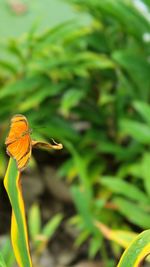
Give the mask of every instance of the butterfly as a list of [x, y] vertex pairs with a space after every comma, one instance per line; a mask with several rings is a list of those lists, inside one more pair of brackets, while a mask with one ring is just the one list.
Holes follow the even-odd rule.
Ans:
[[11, 120], [10, 130], [5, 142], [6, 146], [6, 151], [8, 155], [16, 160], [18, 169], [19, 171], [23, 171], [26, 167], [31, 156], [32, 148], [33, 147], [39, 147], [51, 149], [51, 148], [56, 149], [62, 149], [62, 144], [60, 144], [56, 143], [53, 139], [53, 145], [49, 143], [45, 142], [36, 141], [31, 139], [31, 132], [32, 132], [29, 126], [27, 119], [24, 115], [18, 114], [14, 116], [13, 116]]

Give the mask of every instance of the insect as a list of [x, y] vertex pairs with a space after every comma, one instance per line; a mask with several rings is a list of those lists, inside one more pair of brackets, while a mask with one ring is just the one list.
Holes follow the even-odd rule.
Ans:
[[10, 130], [5, 142], [6, 146], [6, 151], [9, 156], [14, 158], [16, 160], [18, 169], [19, 171], [23, 171], [26, 167], [31, 156], [32, 148], [33, 147], [42, 147], [50, 149], [50, 148], [57, 149], [62, 149], [62, 144], [59, 144], [54, 141], [54, 145], [44, 142], [36, 141], [31, 139], [31, 132], [32, 132], [30, 128], [27, 120], [25, 116], [20, 114], [16, 114], [18, 115], [13, 116], [11, 120]]

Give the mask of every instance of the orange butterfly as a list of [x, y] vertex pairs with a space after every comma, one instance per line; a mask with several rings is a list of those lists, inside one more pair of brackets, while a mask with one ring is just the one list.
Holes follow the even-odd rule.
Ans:
[[32, 147], [40, 147], [57, 149], [61, 149], [63, 148], [62, 144], [57, 144], [57, 143], [53, 141], [54, 145], [44, 142], [41, 142], [32, 140], [30, 135], [31, 133], [28, 122], [25, 116], [19, 114], [14, 116], [11, 120], [11, 123], [10, 130], [5, 142], [7, 149], [7, 154], [15, 159], [17, 163], [18, 170], [21, 171], [25, 169], [31, 156]]

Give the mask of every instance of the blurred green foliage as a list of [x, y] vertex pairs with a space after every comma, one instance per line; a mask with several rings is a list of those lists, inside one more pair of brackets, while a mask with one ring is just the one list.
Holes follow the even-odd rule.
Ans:
[[[90, 25], [81, 27], [76, 21], [65, 22], [42, 33], [38, 34], [35, 24], [26, 35], [0, 43], [1, 52], [0, 65], [0, 116], [2, 139], [5, 137], [8, 120], [13, 114], [22, 113], [28, 117], [31, 127], [38, 126], [34, 133], [35, 137], [48, 139], [53, 137], [65, 145], [64, 152], [66, 159], [59, 170], [59, 175], [71, 183], [71, 191], [77, 210], [77, 216], [71, 219], [79, 230], [79, 235], [76, 244], [81, 245], [84, 241], [89, 240], [89, 254], [91, 258], [101, 249], [104, 260], [108, 260], [107, 250], [102, 235], [95, 226], [95, 221], [101, 221], [113, 228], [136, 230], [148, 229], [150, 224], [150, 187], [149, 178], [150, 154], [149, 150], [150, 138], [150, 108], [149, 104], [150, 96], [150, 60], [149, 56], [150, 50], [150, 24], [148, 16], [150, 9], [150, 0], [140, 1], [145, 6], [143, 12], [139, 9], [139, 1], [123, 0], [107, 0], [103, 1], [95, 0], [68, 0], [84, 13], [92, 16]], [[118, 256], [114, 244], [110, 242], [110, 247], [116, 256]]]
[[29, 230], [30, 239], [32, 244], [32, 248], [34, 252], [34, 254], [37, 254], [38, 256], [39, 257], [45, 249], [47, 246], [49, 241], [52, 237], [59, 226], [61, 222], [63, 217], [62, 214], [59, 213], [55, 215], [42, 227], [42, 221], [41, 217], [40, 210], [39, 206], [37, 204], [33, 204], [30, 209], [29, 212], [28, 220]]

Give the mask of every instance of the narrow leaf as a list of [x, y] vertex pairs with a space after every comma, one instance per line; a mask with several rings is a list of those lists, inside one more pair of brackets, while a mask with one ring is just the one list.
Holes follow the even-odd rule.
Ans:
[[126, 119], [120, 121], [120, 126], [123, 133], [128, 135], [135, 139], [137, 141], [143, 144], [149, 144], [150, 142], [150, 127], [147, 125], [143, 123], [137, 122], [139, 121], [134, 121]]
[[113, 202], [117, 207], [119, 212], [124, 216], [131, 222], [143, 228], [147, 228], [148, 229], [150, 225], [150, 217], [148, 213], [146, 212], [140, 207], [136, 204], [132, 202], [127, 200], [120, 197], [115, 197], [117, 198], [114, 198]]
[[95, 223], [98, 228], [102, 233], [105, 237], [106, 238], [109, 240], [115, 241], [117, 243], [121, 246], [125, 248], [129, 247], [128, 246], [133, 240], [137, 235], [136, 233], [130, 231], [120, 230], [114, 230], [110, 228], [104, 224], [98, 221], [95, 222], [97, 223]]
[[45, 238], [50, 239], [60, 224], [60, 221], [61, 223], [63, 217], [62, 214], [58, 214], [54, 216], [44, 227], [42, 231], [42, 235], [46, 236], [45, 237]]
[[142, 176], [144, 181], [145, 189], [150, 197], [150, 152], [149, 154], [148, 152], [144, 154], [143, 157], [141, 165], [141, 176]]
[[0, 267], [7, 267], [3, 257], [1, 253], [0, 254]]
[[145, 121], [146, 122], [149, 124], [150, 124], [150, 107], [147, 103], [140, 101], [135, 101], [133, 104], [134, 108], [138, 111], [141, 116]]
[[126, 249], [121, 258], [117, 266], [118, 267], [137, 267], [141, 266], [142, 262], [150, 252], [150, 230], [145, 230], [147, 231], [144, 231], [136, 237], [133, 242], [131, 242], [130, 246]]
[[126, 181], [124, 181], [118, 178], [106, 176], [107, 177], [105, 177], [101, 179], [101, 183], [112, 191], [112, 192], [120, 194], [130, 199], [135, 200], [139, 202], [147, 203], [148, 205], [149, 201], [149, 200], [144, 192], [143, 192], [138, 188], [132, 184]]
[[28, 238], [27, 228], [25, 214], [24, 202], [23, 200], [21, 187], [20, 180], [20, 173], [17, 168], [16, 162], [14, 159], [10, 158], [9, 164], [6, 173], [4, 180], [4, 185], [10, 200], [12, 208], [11, 232], [11, 238], [14, 251], [16, 259], [18, 263], [19, 267], [32, 267], [32, 264], [30, 256]]
[[39, 233], [40, 235], [41, 227], [41, 219], [39, 206], [36, 204], [32, 205], [32, 206], [29, 211], [28, 221], [29, 227], [29, 231], [31, 239], [34, 240]]

